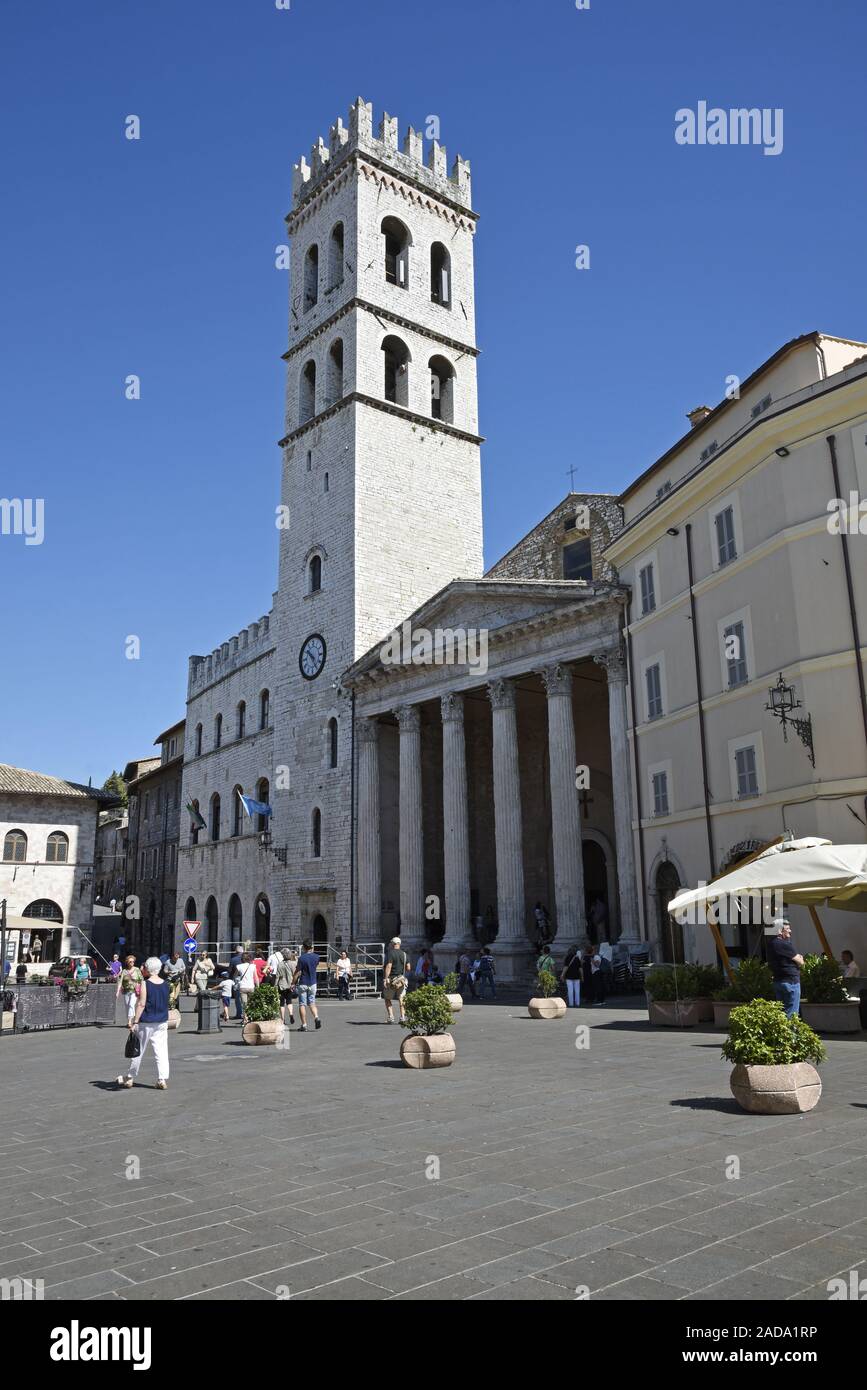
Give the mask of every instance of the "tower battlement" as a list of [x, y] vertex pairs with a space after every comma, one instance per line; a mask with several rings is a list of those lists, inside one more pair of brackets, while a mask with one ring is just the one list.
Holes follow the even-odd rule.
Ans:
[[271, 613], [265, 615], [216, 648], [208, 656], [192, 655], [189, 659], [188, 682], [188, 700], [213, 683], [271, 650], [274, 644], [274, 636], [270, 631]]
[[436, 141], [432, 141], [425, 161], [423, 133], [409, 125], [401, 149], [398, 139], [398, 119], [384, 112], [375, 137], [373, 129], [373, 105], [359, 97], [349, 110], [347, 127], [340, 116], [330, 130], [328, 143], [320, 136], [312, 148], [309, 161], [304, 156], [293, 166], [292, 187], [292, 210], [296, 210], [310, 197], [329, 173], [354, 151], [370, 155], [394, 170], [426, 186], [433, 192], [471, 209], [471, 165], [458, 154], [449, 175], [446, 149]]

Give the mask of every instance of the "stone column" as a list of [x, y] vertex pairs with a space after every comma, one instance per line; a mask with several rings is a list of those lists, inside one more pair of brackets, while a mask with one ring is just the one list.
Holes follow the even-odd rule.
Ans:
[[405, 947], [410, 951], [426, 943], [424, 908], [425, 897], [424, 882], [422, 777], [421, 760], [421, 719], [419, 706], [405, 705], [395, 711], [399, 725], [399, 850], [401, 938]]
[[550, 777], [557, 939], [558, 948], [579, 944], [586, 935], [586, 919], [580, 811], [576, 786], [576, 750], [572, 703], [572, 672], [567, 666], [556, 664], [544, 669], [541, 673], [547, 696]]
[[494, 804], [498, 913], [498, 934], [494, 948], [498, 975], [507, 980], [520, 978], [529, 962], [531, 946], [526, 934], [522, 848], [522, 817], [516, 715], [516, 690], [512, 680], [499, 679], [489, 682], [488, 693], [492, 708]]
[[608, 678], [610, 744], [620, 916], [620, 938], [640, 940], [640, 924], [638, 902], [638, 889], [633, 832], [626, 685], [626, 660], [621, 650], [599, 654], [593, 659], [606, 669]]
[[449, 954], [457, 951], [471, 935], [468, 810], [464, 720], [464, 696], [456, 691], [441, 695], [441, 708], [443, 747], [443, 810], [445, 905], [445, 935], [438, 948]]
[[356, 722], [355, 735], [358, 747], [357, 870], [358, 895], [357, 940], [381, 940], [381, 856], [380, 833], [379, 760], [379, 725], [376, 719], [363, 718]]

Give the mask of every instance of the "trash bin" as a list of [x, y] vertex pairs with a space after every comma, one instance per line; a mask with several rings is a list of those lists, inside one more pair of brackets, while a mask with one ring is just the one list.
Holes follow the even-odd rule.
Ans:
[[202, 1033], [210, 1033], [220, 1031], [220, 1020], [221, 1002], [219, 997], [205, 993], [201, 993], [198, 998], [198, 1025], [197, 1032]]

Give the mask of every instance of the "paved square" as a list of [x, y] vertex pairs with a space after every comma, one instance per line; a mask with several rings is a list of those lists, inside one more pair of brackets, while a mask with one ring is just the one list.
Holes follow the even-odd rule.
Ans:
[[[719, 1032], [651, 1030], [639, 1002], [569, 1012], [563, 1021], [533, 1021], [520, 1003], [467, 1004], [454, 1025], [458, 1059], [450, 1070], [410, 1071], [397, 1062], [403, 1030], [385, 1025], [381, 1002], [323, 1003], [321, 1032], [291, 1035], [289, 1050], [245, 1047], [235, 1023], [218, 1035], [196, 1036], [192, 1014], [171, 1038], [171, 1087], [158, 1093], [150, 1056], [142, 1066], [143, 1086], [117, 1092], [112, 1080], [123, 1067], [124, 1030], [92, 1028], [0, 1039], [2, 1085], [2, 1276], [44, 1280], [46, 1299], [339, 1299], [573, 1300], [582, 1286], [596, 1299], [827, 1300], [829, 1278], [867, 1267], [867, 1081], [864, 1037], [829, 1042], [820, 1107], [805, 1117], [749, 1117], [731, 1099]], [[589, 1028], [589, 1047], [575, 1047], [578, 1024]]]

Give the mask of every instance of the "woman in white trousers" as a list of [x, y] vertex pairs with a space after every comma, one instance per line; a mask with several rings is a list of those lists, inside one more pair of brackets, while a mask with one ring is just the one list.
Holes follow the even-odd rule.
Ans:
[[161, 977], [162, 965], [159, 958], [151, 957], [144, 963], [143, 972], [145, 978], [137, 1003], [134, 1019], [128, 1023], [129, 1031], [136, 1030], [140, 1043], [140, 1051], [137, 1057], [130, 1059], [128, 1075], [117, 1077], [117, 1083], [127, 1088], [132, 1087], [137, 1077], [148, 1046], [152, 1047], [157, 1069], [157, 1089], [166, 1090], [169, 1077], [168, 1040], [169, 986]]

